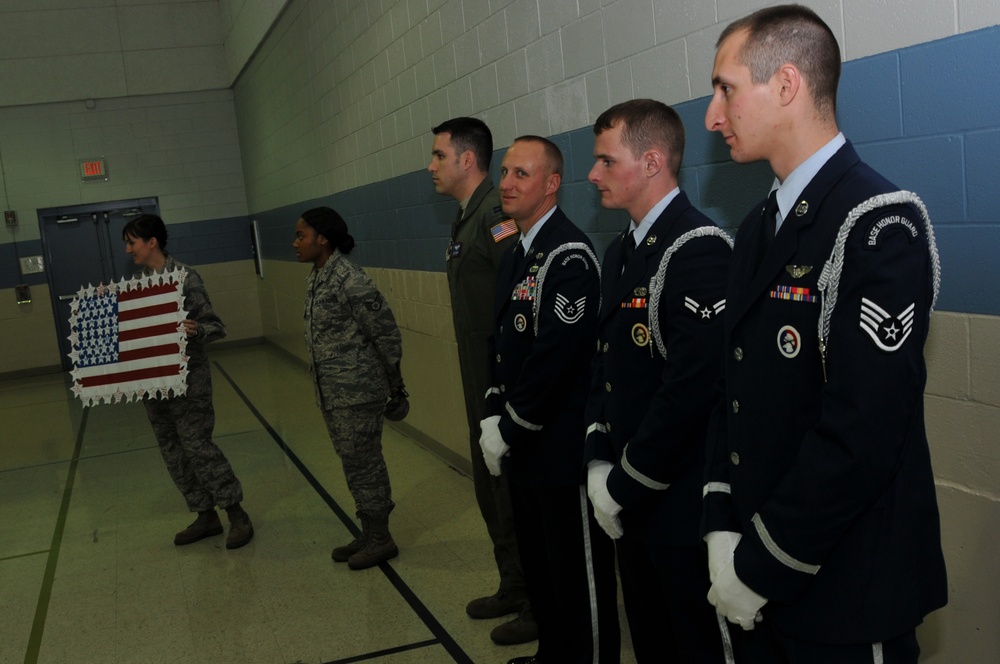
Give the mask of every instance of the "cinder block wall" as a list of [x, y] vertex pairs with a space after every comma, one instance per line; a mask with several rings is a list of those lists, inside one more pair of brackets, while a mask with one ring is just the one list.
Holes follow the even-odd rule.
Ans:
[[[552, 137], [564, 151], [568, 165], [560, 203], [602, 248], [624, 218], [603, 212], [585, 179], [592, 160], [591, 122], [611, 103], [646, 95], [674, 105], [684, 118], [689, 138], [681, 184], [695, 203], [725, 226], [733, 227], [771, 182], [766, 166], [734, 166], [720, 140], [702, 127], [716, 39], [724, 24], [766, 4], [758, 0], [677, 4], [664, 0], [504, 1], [452, 0], [382, 3], [293, 0], [234, 87], [250, 214], [261, 223], [269, 275], [261, 283], [264, 334], [277, 343], [301, 348], [302, 265], [291, 280], [276, 265], [291, 260], [291, 227], [301, 210], [327, 203], [343, 213], [359, 242], [355, 255], [386, 291], [404, 329], [404, 368], [415, 399], [408, 422], [426, 436], [463, 455], [466, 443], [445, 283], [443, 253], [456, 203], [435, 195], [425, 172], [435, 123], [456, 115], [477, 115], [492, 127], [496, 142], [493, 177], [505, 146], [518, 134], [535, 133]], [[839, 36], [845, 62], [839, 113], [841, 126], [865, 158], [903, 187], [920, 193], [934, 218], [944, 269], [944, 284], [929, 342], [928, 422], [936, 466], [952, 595], [951, 606], [933, 615], [919, 633], [926, 662], [991, 661], [999, 649], [1000, 586], [990, 553], [1000, 545], [995, 434], [998, 416], [997, 347], [1000, 310], [991, 285], [1000, 282], [997, 166], [1000, 120], [986, 111], [1000, 100], [993, 86], [981, 85], [981, 72], [993, 70], [1000, 42], [1000, 5], [972, 0], [809, 1]]]

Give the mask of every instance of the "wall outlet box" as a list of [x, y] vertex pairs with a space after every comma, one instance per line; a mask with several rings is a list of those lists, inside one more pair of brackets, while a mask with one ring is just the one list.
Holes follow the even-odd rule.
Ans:
[[17, 225], [16, 214], [15, 210], [5, 210], [4, 213], [4, 218], [6, 226], [11, 227]]
[[18, 304], [27, 304], [31, 302], [30, 287], [26, 284], [19, 284], [15, 286], [16, 300]]

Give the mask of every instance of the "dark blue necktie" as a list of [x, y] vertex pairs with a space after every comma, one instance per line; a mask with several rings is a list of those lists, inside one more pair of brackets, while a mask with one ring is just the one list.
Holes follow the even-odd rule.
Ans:
[[628, 231], [624, 240], [622, 250], [622, 265], [624, 269], [636, 247], [634, 232]]
[[776, 218], [779, 211], [776, 196], [777, 190], [773, 190], [770, 194], [762, 211], [761, 226], [757, 257], [755, 267], [759, 267], [773, 240], [776, 233]]

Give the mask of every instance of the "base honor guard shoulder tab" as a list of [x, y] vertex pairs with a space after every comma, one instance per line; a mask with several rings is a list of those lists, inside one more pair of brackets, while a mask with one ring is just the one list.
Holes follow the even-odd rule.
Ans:
[[898, 233], [902, 233], [911, 243], [919, 237], [919, 231], [915, 223], [904, 212], [899, 213], [891, 213], [880, 216], [872, 222], [868, 228], [863, 246], [867, 249], [874, 250], [878, 249], [883, 237]]

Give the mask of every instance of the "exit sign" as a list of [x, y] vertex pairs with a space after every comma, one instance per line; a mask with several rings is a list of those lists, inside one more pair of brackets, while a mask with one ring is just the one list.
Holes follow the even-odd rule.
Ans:
[[108, 177], [106, 160], [103, 157], [95, 159], [83, 159], [79, 160], [80, 174], [82, 182], [108, 181]]

